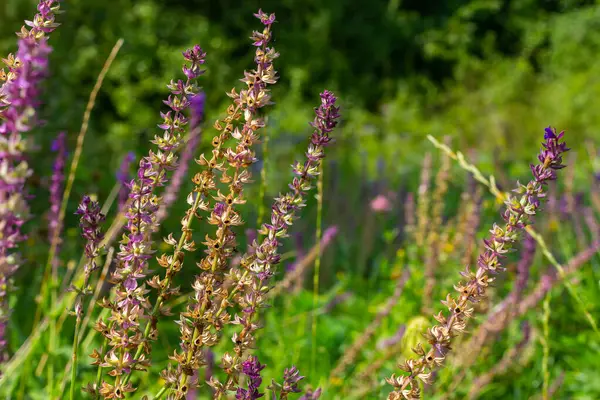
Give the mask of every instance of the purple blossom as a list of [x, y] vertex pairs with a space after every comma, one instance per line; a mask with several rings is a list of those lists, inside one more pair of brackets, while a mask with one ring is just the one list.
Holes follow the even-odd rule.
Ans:
[[96, 260], [100, 253], [101, 245], [104, 235], [101, 230], [101, 226], [105, 219], [105, 215], [101, 213], [101, 208], [98, 202], [91, 200], [89, 196], [84, 196], [75, 214], [80, 216], [80, 221], [79, 225], [81, 230], [81, 236], [86, 240], [85, 251], [85, 256], [87, 260], [84, 269], [84, 282], [81, 288], [75, 290], [79, 293], [75, 302], [75, 313], [79, 321], [82, 316], [82, 308], [83, 296], [89, 293], [88, 284], [91, 273], [98, 268]]
[[[161, 198], [155, 194], [156, 189], [165, 185], [168, 179], [168, 172], [175, 170], [179, 167], [176, 153], [182, 144], [182, 134], [188, 122], [184, 113], [191, 105], [198, 88], [192, 80], [203, 73], [200, 67], [204, 62], [205, 54], [198, 45], [182, 53], [186, 61], [183, 69], [188, 81], [171, 81], [168, 86], [170, 94], [164, 102], [171, 110], [160, 114], [163, 120], [158, 126], [163, 132], [155, 136], [152, 142], [158, 148], [140, 160], [137, 175], [128, 185], [130, 191], [125, 214], [127, 221], [125, 228], [127, 232], [120, 243], [120, 250], [117, 256], [117, 267], [110, 280], [115, 284], [115, 297], [113, 301], [108, 301], [103, 305], [111, 310], [109, 321], [116, 321], [110, 331], [103, 328], [108, 325], [100, 321], [97, 327], [111, 343], [112, 348], [104, 355], [103, 360], [96, 360], [100, 365], [113, 368], [112, 374], [130, 373], [132, 369], [142, 369], [149, 363], [142, 350], [151, 351], [146, 336], [156, 337], [157, 333], [156, 328], [149, 325], [146, 333], [140, 332], [140, 322], [148, 317], [151, 312], [151, 306], [147, 297], [148, 291], [140, 281], [148, 275], [148, 262], [154, 252], [152, 248], [152, 235], [158, 226], [157, 213], [161, 204]], [[132, 385], [124, 380], [117, 380], [114, 385], [104, 381], [99, 392], [106, 397], [133, 390]], [[115, 358], [119, 360], [119, 354], [132, 352], [138, 354], [129, 361], [112, 362]]]
[[236, 400], [255, 400], [264, 396], [264, 393], [260, 393], [259, 390], [262, 380], [260, 373], [264, 368], [265, 366], [260, 364], [256, 356], [250, 356], [247, 360], [242, 363], [242, 373], [248, 377], [248, 389], [238, 388], [235, 396]]
[[301, 391], [298, 387], [298, 382], [304, 378], [304, 376], [301, 376], [298, 370], [294, 365], [290, 368], [284, 370], [284, 377], [282, 389], [282, 392], [286, 393], [298, 393]]
[[32, 29], [23, 26], [19, 33], [18, 50], [16, 57], [10, 55], [2, 61], [8, 66], [8, 73], [1, 76], [4, 81], [0, 88], [0, 152], [0, 215], [0, 354], [5, 354], [6, 342], [5, 338], [6, 326], [9, 316], [7, 297], [9, 289], [10, 277], [20, 265], [20, 258], [14, 251], [25, 238], [21, 231], [21, 227], [28, 218], [29, 210], [26, 200], [25, 181], [31, 173], [24, 153], [27, 149], [26, 140], [20, 135], [30, 130], [38, 123], [35, 110], [39, 105], [40, 85], [47, 72], [48, 56], [51, 50], [44, 35], [51, 32], [59, 25], [54, 22], [54, 14], [60, 8], [57, 0], [42, 0], [38, 5], [38, 11], [33, 20], [24, 22]]
[[276, 17], [274, 13], [270, 14], [264, 13], [261, 8], [254, 16], [260, 20], [265, 26], [271, 25], [275, 20]]
[[53, 173], [51, 177], [50, 192], [50, 207], [48, 219], [49, 219], [49, 229], [48, 236], [50, 241], [60, 237], [59, 217], [59, 213], [62, 200], [64, 178], [64, 173], [67, 155], [66, 138], [66, 134], [62, 131], [53, 142], [52, 145], [52, 151], [57, 152], [53, 167]]
[[188, 142], [186, 143], [179, 162], [179, 166], [173, 175], [171, 182], [165, 190], [162, 203], [157, 214], [157, 222], [159, 223], [165, 219], [169, 209], [175, 201], [186, 176], [189, 165], [194, 156], [195, 151], [200, 141], [200, 125], [203, 119], [205, 104], [205, 92], [201, 92], [190, 99], [191, 122]]
[[298, 399], [299, 400], [315, 400], [319, 399], [322, 393], [322, 392], [321, 388], [317, 388], [316, 390], [307, 390], [305, 394]]
[[395, 388], [389, 395], [387, 399], [413, 399], [420, 398], [420, 390], [417, 380], [429, 385], [432, 381], [432, 371], [443, 364], [448, 353], [451, 349], [452, 339], [465, 331], [474, 309], [469, 306], [485, 297], [487, 288], [494, 279], [494, 275], [506, 269], [502, 265], [503, 259], [518, 241], [521, 233], [531, 222], [531, 218], [536, 215], [541, 204], [541, 199], [546, 196], [545, 185], [557, 177], [555, 171], [562, 168], [562, 153], [569, 150], [564, 142], [559, 141], [564, 137], [564, 131], [557, 135], [555, 129], [547, 128], [544, 135], [545, 141], [538, 157], [540, 164], [530, 166], [534, 177], [527, 185], [520, 184], [514, 191], [519, 196], [508, 196], [505, 201], [506, 209], [502, 216], [505, 222], [503, 226], [493, 225], [489, 239], [484, 240], [485, 250], [478, 258], [476, 271], [473, 271], [467, 266], [461, 274], [465, 281], [455, 285], [456, 295], [448, 294], [442, 303], [449, 312], [435, 315], [438, 324], [430, 328], [424, 336], [431, 345], [428, 351], [420, 344], [413, 349], [417, 356], [399, 365], [408, 374], [398, 375], [394, 374], [385, 380]]
[[116, 180], [122, 185], [119, 191], [118, 200], [118, 206], [120, 212], [125, 205], [127, 201], [129, 194], [129, 183], [131, 179], [130, 174], [130, 168], [131, 164], [135, 159], [135, 152], [128, 152], [126, 156], [122, 160], [120, 167], [116, 175]]

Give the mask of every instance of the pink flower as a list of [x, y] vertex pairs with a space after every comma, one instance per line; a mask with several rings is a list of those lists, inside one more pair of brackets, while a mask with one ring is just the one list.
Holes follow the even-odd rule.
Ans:
[[392, 207], [392, 205], [390, 199], [386, 196], [381, 194], [377, 196], [372, 200], [371, 199], [370, 207], [372, 211], [376, 212], [380, 212], [382, 213], [391, 211]]

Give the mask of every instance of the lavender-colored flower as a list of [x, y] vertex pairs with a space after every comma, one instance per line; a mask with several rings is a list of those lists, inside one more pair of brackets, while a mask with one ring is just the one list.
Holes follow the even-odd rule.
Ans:
[[401, 342], [402, 338], [403, 338], [406, 331], [406, 325], [401, 325], [398, 329], [395, 334], [387, 338], [385, 338], [379, 341], [376, 346], [378, 350], [384, 350], [384, 349], [392, 347]]
[[261, 20], [261, 21], [265, 26], [269, 26], [270, 25], [275, 21], [275, 14], [268, 14], [263, 12], [262, 9], [259, 9], [258, 13], [254, 14], [254, 16]]
[[420, 398], [419, 380], [426, 384], [431, 384], [433, 370], [443, 364], [448, 353], [453, 338], [465, 331], [467, 323], [474, 311], [470, 304], [480, 301], [485, 295], [488, 286], [493, 280], [493, 276], [504, 270], [501, 263], [506, 254], [519, 239], [519, 235], [530, 222], [531, 217], [537, 214], [542, 200], [546, 195], [544, 189], [548, 182], [556, 179], [556, 170], [562, 169], [562, 154], [569, 150], [561, 140], [565, 132], [558, 134], [551, 128], [547, 128], [545, 132], [543, 146], [538, 158], [540, 164], [530, 166], [534, 177], [527, 185], [519, 185], [515, 191], [520, 198], [509, 196], [505, 202], [507, 207], [503, 215], [505, 226], [501, 227], [495, 224], [490, 231], [491, 237], [484, 240], [485, 250], [478, 258], [477, 271], [473, 272], [467, 266], [461, 274], [467, 281], [454, 286], [459, 295], [453, 296], [450, 293], [442, 303], [450, 310], [448, 317], [441, 312], [435, 316], [439, 324], [430, 328], [425, 336], [432, 347], [427, 351], [420, 343], [414, 350], [418, 357], [406, 360], [399, 367], [408, 374], [399, 376], [393, 375], [386, 381], [395, 388], [388, 396], [388, 400], [406, 399], [411, 400]]
[[0, 354], [4, 354], [6, 343], [4, 336], [9, 315], [7, 297], [9, 289], [10, 277], [20, 265], [19, 255], [13, 251], [24, 238], [20, 228], [28, 218], [29, 210], [26, 200], [25, 181], [31, 173], [24, 154], [27, 148], [26, 142], [21, 134], [33, 128], [37, 122], [35, 110], [39, 105], [40, 84], [47, 72], [48, 56], [51, 50], [47, 43], [46, 34], [52, 31], [58, 26], [54, 21], [54, 13], [60, 8], [56, 0], [42, 0], [38, 5], [38, 12], [32, 21], [25, 21], [31, 30], [23, 26], [19, 34], [18, 51], [16, 57], [10, 55], [2, 61], [8, 66], [8, 73], [1, 69], [0, 81], [4, 81], [0, 87], [0, 152], [0, 282], [3, 288], [0, 292]]
[[[182, 142], [182, 134], [188, 121], [183, 112], [191, 106], [191, 99], [199, 89], [192, 81], [202, 74], [205, 54], [198, 45], [182, 53], [186, 62], [183, 67], [184, 74], [188, 77], [187, 81], [172, 81], [168, 86], [171, 93], [165, 103], [171, 110], [161, 114], [163, 121], [158, 127], [164, 131], [151, 142], [159, 148], [156, 152], [150, 150], [149, 155], [140, 160], [137, 178], [129, 183], [130, 194], [125, 215], [127, 219], [126, 232], [121, 242], [116, 271], [111, 276], [111, 280], [115, 285], [115, 297], [113, 301], [106, 300], [103, 305], [111, 310], [110, 323], [99, 321], [95, 327], [112, 344], [110, 349], [104, 356], [98, 352], [93, 353], [95, 360], [94, 364], [113, 369], [109, 374], [113, 376], [128, 375], [133, 370], [143, 370], [148, 364], [148, 355], [150, 351], [149, 337], [156, 337], [157, 333], [155, 323], [148, 325], [146, 335], [140, 329], [140, 322], [148, 318], [151, 311], [151, 305], [147, 298], [148, 291], [140, 281], [144, 279], [148, 272], [148, 261], [153, 255], [151, 234], [157, 229], [156, 215], [162, 199], [155, 194], [156, 189], [165, 185], [167, 181], [167, 172], [178, 169], [177, 152]], [[135, 390], [127, 378], [117, 379], [114, 385], [104, 381], [99, 389], [99, 393], [106, 398], [120, 397], [125, 393]]]
[[[221, 364], [229, 366], [234, 365], [244, 352], [254, 345], [254, 332], [260, 327], [253, 321], [260, 308], [264, 307], [269, 280], [274, 273], [274, 267], [279, 263], [281, 258], [278, 252], [281, 238], [286, 237], [288, 227], [293, 224], [296, 211], [304, 206], [304, 199], [306, 192], [312, 188], [311, 182], [319, 173], [319, 168], [322, 160], [325, 156], [324, 149], [331, 141], [330, 134], [337, 124], [339, 116], [339, 108], [335, 106], [336, 98], [331, 92], [326, 90], [321, 95], [321, 105], [315, 109], [316, 117], [311, 124], [315, 129], [312, 135], [306, 156], [307, 160], [303, 163], [298, 162], [294, 164], [293, 169], [295, 176], [289, 186], [291, 191], [276, 198], [273, 205], [270, 223], [263, 224], [259, 233], [264, 237], [260, 243], [255, 242], [249, 252], [244, 255], [241, 264], [242, 271], [232, 272], [232, 275], [239, 276], [238, 281], [245, 286], [245, 290], [233, 297], [242, 310], [242, 315], [236, 315], [231, 323], [241, 326], [241, 332], [233, 334], [232, 341], [236, 344], [235, 348], [236, 358], [225, 352]], [[228, 390], [229, 383], [237, 381], [237, 371], [233, 368], [227, 368], [228, 380], [224, 391]], [[249, 283], [244, 277], [250, 274]]]
[[242, 372], [248, 379], [248, 389], [238, 388], [235, 396], [236, 400], [255, 400], [264, 396], [264, 393], [260, 393], [259, 389], [262, 382], [262, 378], [260, 373], [265, 366], [260, 364], [256, 356], [250, 356], [247, 360], [242, 363]]
[[316, 390], [307, 390], [305, 394], [298, 399], [299, 400], [315, 400], [319, 399], [322, 393], [322, 392], [321, 388], [317, 388]]
[[179, 161], [179, 166], [173, 175], [172, 179], [163, 196], [163, 200], [157, 215], [157, 222], [159, 223], [165, 219], [169, 209], [175, 201], [186, 176], [189, 165], [193, 157], [200, 140], [200, 125], [202, 121], [204, 112], [206, 98], [204, 92], [201, 92], [190, 99], [190, 104], [191, 118], [189, 138], [185, 146]]
[[117, 182], [121, 185], [118, 196], [118, 207], [119, 211], [123, 210], [124, 205], [125, 206], [129, 196], [129, 182], [131, 181], [130, 172], [129, 173], [131, 164], [135, 161], [135, 153], [129, 151], [122, 161], [120, 167], [116, 175]]
[[106, 217], [101, 212], [101, 208], [98, 202], [92, 201], [89, 196], [84, 196], [75, 214], [80, 216], [80, 225], [82, 237], [86, 240], [85, 251], [86, 263], [84, 269], [84, 280], [82, 286], [78, 288], [73, 285], [69, 289], [77, 292], [73, 313], [76, 317], [75, 331], [73, 339], [72, 368], [70, 390], [70, 399], [75, 399], [75, 394], [76, 380], [78, 364], [77, 361], [79, 353], [79, 339], [82, 321], [84, 297], [92, 293], [92, 289], [89, 286], [89, 282], [92, 272], [98, 268], [96, 261], [97, 257], [100, 255], [101, 245], [104, 236], [100, 228]]
[[[172, 247], [172, 254], [163, 254], [159, 259], [159, 264], [167, 270], [164, 278], [154, 277], [150, 284], [160, 291], [157, 306], [176, 292], [178, 288], [171, 288], [172, 278], [181, 268], [186, 252], [195, 250], [191, 227], [191, 222], [200, 218], [199, 209], [211, 214], [206, 221], [216, 229], [215, 233], [205, 236], [206, 256], [196, 264], [202, 270], [193, 283], [194, 294], [179, 322], [181, 335], [181, 350], [171, 357], [177, 367], [164, 370], [162, 374], [166, 387], [172, 390], [175, 398], [182, 398], [196, 382], [189, 382], [190, 372], [206, 365], [203, 349], [215, 345], [218, 341], [218, 331], [231, 320], [226, 308], [228, 304], [225, 280], [233, 278], [229, 273], [230, 263], [237, 246], [234, 227], [242, 225], [243, 221], [237, 207], [246, 201], [243, 194], [244, 187], [252, 178], [249, 168], [256, 160], [253, 145], [258, 142], [260, 130], [266, 123], [259, 115], [260, 109], [271, 104], [269, 86], [277, 82], [277, 75], [273, 61], [279, 56], [269, 44], [271, 40], [270, 24], [266, 24], [262, 32], [253, 32], [252, 39], [255, 46], [255, 68], [245, 72], [242, 81], [246, 86], [240, 90], [232, 89], [228, 96], [232, 98], [225, 117], [215, 122], [214, 127], [218, 132], [211, 141], [213, 149], [210, 154], [200, 156], [195, 162], [203, 167], [192, 179], [195, 186], [187, 198], [189, 207], [181, 221], [181, 236], [179, 240], [170, 235], [164, 241]], [[214, 390], [216, 398], [236, 389], [235, 382], [230, 380], [222, 385], [214, 375], [208, 383]], [[221, 364], [225, 370], [231, 365], [237, 376], [241, 367], [241, 356], [233, 359], [228, 356], [226, 362]], [[240, 275], [235, 277], [235, 292], [238, 288]], [[229, 146], [230, 139], [236, 140]]]
[[[48, 237], [49, 241], [55, 240], [55, 238], [60, 238], [60, 231], [62, 230], [59, 219], [59, 213], [61, 205], [64, 180], [64, 173], [67, 155], [66, 140], [66, 134], [61, 131], [52, 144], [52, 151], [57, 152], [53, 167], [53, 172], [51, 177], [50, 192], [50, 208], [48, 216]], [[57, 260], [53, 260], [53, 264], [57, 262]]]
[[272, 208], [271, 221], [261, 227], [260, 234], [267, 236], [254, 252], [255, 257], [249, 267], [252, 272], [256, 273], [260, 280], [266, 281], [273, 275], [272, 266], [279, 263], [281, 257], [276, 253], [279, 245], [278, 238], [287, 236], [287, 227], [293, 223], [295, 211], [304, 206], [303, 198], [310, 186], [310, 181], [318, 175], [319, 164], [324, 157], [324, 149], [331, 141], [329, 134], [336, 127], [339, 114], [339, 108], [335, 106], [336, 98], [332, 93], [326, 90], [321, 95], [321, 105], [315, 109], [316, 117], [311, 124], [315, 129], [306, 155], [307, 159], [304, 163], [297, 162], [293, 168], [295, 177], [290, 185], [291, 192], [276, 198]]
[[276, 393], [279, 393], [278, 400], [287, 400], [290, 393], [300, 393], [301, 391], [298, 387], [298, 382], [305, 378], [301, 376], [298, 370], [294, 365], [290, 368], [284, 370], [283, 383], [279, 384], [274, 379], [269, 386], [268, 389], [272, 391], [274, 400], [276, 397]]
[[[81, 295], [86, 294], [90, 274], [98, 268], [96, 260], [100, 253], [100, 245], [104, 237], [104, 235], [100, 229], [101, 225], [105, 220], [105, 215], [101, 213], [101, 208], [98, 202], [91, 200], [89, 196], [84, 196], [75, 214], [80, 216], [80, 220], [81, 236], [86, 240], [85, 251], [85, 256], [87, 260], [84, 269], [84, 285], [78, 290]], [[76, 302], [75, 311], [77, 318], [81, 318], [82, 309], [81, 308], [81, 296], [79, 296]]]

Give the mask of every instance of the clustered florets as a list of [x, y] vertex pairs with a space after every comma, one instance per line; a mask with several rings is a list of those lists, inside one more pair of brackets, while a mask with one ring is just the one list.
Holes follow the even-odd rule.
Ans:
[[128, 392], [135, 390], [123, 375], [127, 375], [133, 370], [143, 370], [148, 364], [150, 345], [147, 339], [157, 336], [156, 327], [150, 327], [148, 336], [140, 330], [140, 323], [147, 318], [151, 308], [147, 295], [149, 291], [140, 281], [145, 278], [148, 272], [148, 262], [153, 253], [151, 235], [157, 229], [156, 215], [162, 199], [155, 193], [157, 188], [164, 186], [167, 181], [167, 173], [178, 168], [177, 152], [182, 142], [182, 135], [188, 122], [183, 112], [190, 107], [192, 97], [197, 94], [199, 88], [192, 82], [202, 74], [205, 54], [198, 45], [182, 53], [186, 62], [183, 67], [183, 71], [188, 81], [172, 81], [168, 86], [171, 92], [165, 103], [171, 110], [161, 114], [163, 121], [158, 127], [163, 130], [162, 135], [156, 135], [152, 143], [159, 147], [156, 152], [150, 151], [149, 155], [140, 160], [137, 178], [128, 183], [129, 193], [125, 214], [127, 221], [125, 228], [127, 232], [123, 237], [117, 257], [117, 268], [110, 278], [115, 287], [115, 296], [113, 300], [104, 299], [101, 303], [103, 307], [110, 309], [111, 315], [107, 322], [98, 321], [95, 328], [104, 336], [110, 347], [105, 353], [96, 351], [91, 355], [95, 360], [94, 364], [104, 368], [110, 368], [109, 375], [116, 376], [114, 384], [103, 381], [100, 388], [90, 388], [106, 398], [121, 398]]
[[[163, 370], [163, 376], [168, 386], [175, 389], [175, 398], [182, 398], [194, 382], [187, 382], [193, 373], [206, 363], [204, 348], [217, 344], [218, 336], [211, 329], [219, 330], [231, 320], [226, 310], [230, 293], [223, 284], [227, 276], [228, 263], [234, 252], [236, 244], [236, 236], [232, 228], [244, 224], [236, 208], [238, 204], [245, 204], [243, 188], [251, 179], [249, 168], [256, 160], [253, 147], [258, 141], [258, 131], [264, 126], [264, 122], [258, 115], [259, 110], [270, 103], [270, 91], [267, 87], [278, 80], [272, 63], [278, 56], [274, 49], [267, 47], [271, 40], [270, 26], [275, 18], [259, 12], [258, 16], [264, 24], [263, 32], [254, 32], [252, 37], [253, 43], [257, 48], [255, 54], [256, 69], [245, 72], [242, 81], [247, 87], [239, 92], [234, 89], [228, 94], [234, 101], [228, 108], [226, 117], [215, 122], [214, 127], [219, 132], [211, 141], [213, 149], [210, 157], [203, 155], [196, 161], [204, 169], [193, 176], [194, 191], [186, 198], [190, 207], [182, 220], [182, 235], [179, 241], [170, 236], [164, 240], [173, 247], [173, 255], [164, 255], [158, 259], [160, 264], [168, 270], [164, 280], [155, 279], [153, 284], [161, 290], [161, 301], [173, 294], [169, 288], [172, 276], [180, 269], [183, 261], [183, 250], [195, 251], [195, 244], [191, 238], [191, 221], [199, 217], [198, 211], [202, 210], [210, 214], [206, 222], [217, 227], [214, 237], [207, 235], [203, 243], [206, 247], [206, 256], [197, 264], [202, 271], [192, 286], [195, 293], [190, 303], [178, 322], [181, 334], [181, 351], [171, 357], [177, 364], [176, 369]], [[227, 191], [221, 191], [219, 184], [227, 185]], [[230, 139], [235, 139], [234, 145], [226, 147]], [[212, 377], [211, 382], [217, 381]]]
[[102, 214], [100, 205], [96, 201], [92, 201], [89, 196], [84, 196], [75, 214], [80, 216], [80, 223], [81, 235], [86, 241], [84, 251], [87, 261], [84, 267], [84, 282], [81, 288], [71, 288], [79, 293], [75, 302], [74, 312], [78, 320], [82, 317], [83, 296], [90, 293], [90, 289], [87, 287], [91, 273], [98, 268], [96, 260], [100, 255], [101, 245], [104, 235], [101, 230], [101, 226], [105, 219], [105, 215]]
[[491, 237], [484, 240], [485, 250], [478, 258], [477, 263], [478, 268], [474, 273], [468, 266], [461, 274], [467, 281], [454, 286], [459, 295], [454, 296], [450, 294], [442, 302], [449, 310], [448, 318], [441, 312], [434, 317], [440, 323], [429, 329], [425, 336], [431, 347], [427, 352], [420, 343], [414, 350], [419, 358], [406, 360], [400, 367], [408, 374], [400, 376], [393, 375], [386, 381], [395, 388], [388, 396], [389, 400], [405, 399], [409, 400], [421, 398], [417, 378], [429, 385], [432, 370], [442, 364], [451, 348], [452, 338], [465, 331], [467, 322], [473, 313], [473, 308], [468, 304], [478, 302], [484, 298], [487, 288], [494, 279], [492, 276], [504, 270], [500, 262], [519, 239], [519, 235], [530, 222], [530, 217], [536, 214], [540, 206], [540, 199], [545, 197], [544, 187], [548, 182], [556, 179], [556, 170], [563, 169], [562, 154], [569, 150], [561, 140], [565, 132], [558, 133], [548, 126], [545, 131], [543, 147], [538, 156], [539, 164], [530, 166], [534, 177], [527, 185], [520, 185], [514, 191], [519, 197], [509, 196], [505, 203], [507, 208], [503, 215], [505, 226], [501, 227], [495, 224], [490, 231]]
[[248, 379], [248, 389], [238, 388], [235, 395], [236, 400], [255, 400], [264, 396], [264, 393], [260, 393], [259, 389], [262, 383], [262, 378], [260, 374], [265, 367], [264, 365], [261, 365], [256, 356], [250, 356], [247, 360], [242, 363], [242, 372]]
[[318, 175], [321, 161], [324, 157], [324, 149], [331, 141], [329, 134], [336, 127], [339, 116], [339, 108], [335, 106], [336, 98], [330, 91], [324, 91], [321, 95], [321, 105], [315, 109], [316, 116], [311, 125], [315, 128], [306, 154], [307, 160], [303, 163], [297, 162], [293, 167], [295, 176], [290, 186], [290, 192], [275, 199], [272, 210], [270, 223], [263, 224], [259, 233], [264, 236], [260, 244], [255, 240], [247, 253], [243, 256], [239, 267], [231, 269], [230, 274], [238, 289], [231, 298], [242, 312], [233, 316], [231, 324], [240, 325], [242, 331], [234, 333], [231, 339], [234, 344], [234, 355], [225, 352], [222, 362], [228, 375], [228, 380], [224, 385], [216, 382], [211, 382], [216, 390], [224, 392], [238, 379], [238, 364], [246, 351], [254, 347], [255, 339], [254, 333], [259, 327], [254, 320], [260, 309], [265, 307], [270, 279], [274, 273], [274, 268], [280, 261], [278, 250], [281, 238], [287, 237], [287, 228], [292, 225], [295, 218], [295, 212], [305, 206], [304, 199], [306, 192], [312, 188], [311, 181]]
[[25, 238], [20, 229], [28, 218], [29, 212], [25, 190], [25, 181], [31, 174], [25, 155], [28, 141], [21, 135], [30, 130], [38, 123], [35, 110], [39, 105], [41, 82], [46, 76], [47, 72], [48, 57], [51, 49], [47, 42], [47, 34], [52, 32], [58, 25], [55, 21], [55, 13], [59, 12], [58, 0], [41, 0], [38, 5], [38, 12], [31, 21], [25, 21], [25, 25], [17, 35], [19, 39], [17, 56], [10, 55], [2, 60], [9, 70], [0, 69], [0, 149], [0, 239], [0, 304], [0, 361], [2, 361], [6, 342], [4, 338], [8, 316], [7, 301], [6, 297], [9, 290], [10, 277], [18, 268], [21, 262], [18, 254], [14, 251]]

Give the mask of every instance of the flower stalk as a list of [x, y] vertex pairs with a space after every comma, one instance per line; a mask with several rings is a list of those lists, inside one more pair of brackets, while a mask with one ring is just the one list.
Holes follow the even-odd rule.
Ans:
[[69, 394], [70, 400], [75, 399], [75, 391], [77, 371], [77, 364], [79, 349], [79, 339], [82, 319], [83, 315], [84, 297], [92, 293], [92, 289], [89, 285], [90, 276], [98, 267], [96, 260], [100, 254], [102, 248], [101, 245], [104, 235], [100, 229], [101, 224], [105, 221], [105, 217], [101, 212], [100, 205], [96, 202], [91, 200], [89, 196], [84, 196], [75, 214], [80, 215], [80, 221], [81, 235], [87, 242], [85, 248], [86, 263], [84, 267], [84, 280], [82, 286], [79, 288], [72, 286], [71, 290], [76, 291], [77, 295], [73, 313], [76, 318], [75, 332], [73, 342], [73, 346], [70, 389]]
[[530, 223], [531, 216], [535, 216], [541, 205], [541, 201], [546, 195], [544, 189], [548, 182], [557, 179], [556, 171], [565, 167], [562, 163], [562, 154], [569, 150], [562, 140], [564, 132], [557, 134], [553, 128], [546, 128], [544, 138], [543, 147], [538, 156], [539, 164], [530, 166], [534, 178], [526, 185], [519, 185], [514, 191], [519, 197], [508, 196], [505, 202], [507, 208], [503, 215], [505, 223], [504, 228], [494, 224], [490, 238], [484, 240], [485, 252], [480, 255], [477, 262], [478, 268], [474, 273], [468, 266], [461, 274], [467, 281], [456, 285], [457, 297], [449, 294], [442, 303], [450, 310], [447, 317], [442, 311], [434, 317], [440, 323], [430, 328], [425, 336], [432, 347], [427, 352], [420, 343], [414, 350], [418, 357], [404, 361], [399, 367], [408, 374], [399, 376], [393, 375], [385, 380], [395, 389], [388, 395], [388, 400], [420, 399], [419, 381], [430, 385], [433, 370], [443, 364], [451, 348], [452, 339], [465, 331], [467, 323], [473, 313], [473, 309], [470, 304], [478, 302], [484, 298], [488, 286], [494, 280], [493, 276], [504, 270], [500, 262], [519, 239], [519, 235]]
[[[88, 385], [87, 391], [105, 398], [123, 398], [127, 393], [135, 390], [134, 386], [122, 378], [133, 370], [146, 370], [151, 347], [140, 329], [140, 322], [147, 318], [151, 308], [147, 295], [148, 291], [143, 284], [138, 283], [148, 274], [148, 261], [153, 254], [151, 237], [156, 228], [156, 213], [162, 200], [155, 193], [156, 189], [164, 186], [167, 181], [167, 172], [175, 170], [178, 166], [177, 153], [181, 145], [183, 133], [188, 122], [184, 113], [190, 106], [192, 97], [197, 94], [198, 88], [193, 81], [204, 73], [201, 68], [204, 63], [205, 52], [197, 45], [183, 53], [185, 61], [183, 71], [188, 80], [171, 81], [168, 87], [171, 93], [165, 103], [171, 110], [161, 114], [163, 121], [158, 127], [163, 131], [162, 135], [156, 135], [152, 142], [159, 149], [155, 152], [150, 151], [149, 155], [140, 160], [137, 178], [129, 184], [130, 191], [126, 214], [127, 221], [126, 228], [128, 233], [123, 236], [117, 258], [117, 268], [109, 280], [115, 285], [115, 300], [103, 299], [101, 306], [110, 310], [110, 316], [107, 322], [101, 320], [96, 323], [95, 329], [105, 337], [105, 345], [100, 351], [96, 350], [90, 355], [94, 360], [93, 364], [99, 367], [96, 385]], [[115, 377], [113, 384], [102, 380], [102, 368], [110, 368], [109, 374]], [[144, 353], [135, 359], [132, 354], [139, 346], [143, 346]], [[149, 336], [155, 335], [154, 329]]]

